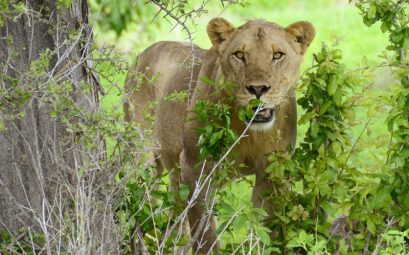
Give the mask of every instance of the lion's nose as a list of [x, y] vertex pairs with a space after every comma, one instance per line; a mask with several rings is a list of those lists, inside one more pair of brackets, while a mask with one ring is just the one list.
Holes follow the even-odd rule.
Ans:
[[246, 86], [246, 90], [251, 94], [255, 95], [257, 99], [260, 99], [261, 96], [266, 93], [270, 90], [271, 86], [263, 85], [255, 86], [257, 85], [248, 85], [250, 86]]

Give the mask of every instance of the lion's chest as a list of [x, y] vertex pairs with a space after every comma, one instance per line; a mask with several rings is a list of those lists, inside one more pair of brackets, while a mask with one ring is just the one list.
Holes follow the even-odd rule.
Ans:
[[253, 174], [260, 171], [264, 171], [264, 169], [267, 165], [267, 158], [270, 154], [276, 150], [274, 135], [265, 133], [255, 134], [250, 134], [242, 139], [235, 149], [232, 155], [234, 155], [236, 161], [239, 165], [244, 163], [246, 166], [246, 168], [240, 171], [244, 174]]

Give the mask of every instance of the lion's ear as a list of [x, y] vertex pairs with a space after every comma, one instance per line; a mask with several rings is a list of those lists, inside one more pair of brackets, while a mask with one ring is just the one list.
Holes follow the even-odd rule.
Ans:
[[207, 27], [207, 32], [210, 39], [213, 45], [215, 45], [219, 44], [225, 40], [228, 36], [228, 35], [232, 33], [235, 29], [229, 22], [222, 18], [215, 18], [211, 20], [210, 21]]
[[308, 47], [314, 38], [315, 36], [315, 30], [311, 23], [304, 21], [299, 21], [288, 26], [286, 29], [289, 33], [295, 36], [296, 40], [300, 45], [300, 53], [303, 54], [305, 53]]

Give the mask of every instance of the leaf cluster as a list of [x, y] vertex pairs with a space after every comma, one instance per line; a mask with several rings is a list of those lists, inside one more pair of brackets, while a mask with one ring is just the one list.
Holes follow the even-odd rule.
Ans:
[[[193, 112], [196, 114], [193, 120], [197, 120], [200, 124], [200, 127], [195, 129], [195, 131], [199, 136], [200, 156], [204, 158], [208, 157], [219, 158], [228, 150], [233, 143], [237, 140], [238, 136], [232, 128], [231, 118], [232, 110], [231, 104], [228, 103], [233, 100], [231, 93], [235, 85], [225, 81], [223, 77], [217, 82], [215, 82], [206, 77], [202, 77], [201, 80], [213, 88], [212, 97], [214, 99], [209, 99], [197, 100]], [[220, 97], [221, 94], [229, 95], [226, 98]]]
[[356, 5], [360, 10], [365, 24], [371, 26], [377, 22], [381, 22], [381, 29], [383, 33], [388, 33], [390, 44], [387, 48], [395, 57], [389, 63], [400, 86], [394, 89], [389, 102], [391, 109], [388, 115], [387, 121], [388, 129], [391, 134], [391, 144], [389, 147], [388, 164], [386, 166], [391, 174], [390, 178], [384, 178], [383, 181], [384, 188], [379, 191], [384, 193], [398, 205], [393, 207], [393, 210], [387, 212], [389, 217], [397, 217], [401, 226], [409, 227], [409, 220], [407, 216], [409, 209], [409, 201], [406, 196], [409, 190], [409, 128], [409, 70], [408, 66], [409, 36], [409, 28], [408, 5], [407, 1], [397, 1], [358, 1]]

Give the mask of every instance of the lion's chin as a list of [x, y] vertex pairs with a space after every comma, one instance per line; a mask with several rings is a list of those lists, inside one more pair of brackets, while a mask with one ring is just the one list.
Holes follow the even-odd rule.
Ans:
[[271, 130], [274, 126], [275, 121], [275, 117], [273, 117], [271, 121], [265, 122], [252, 122], [249, 127], [249, 128], [251, 131], [260, 132], [267, 131]]

